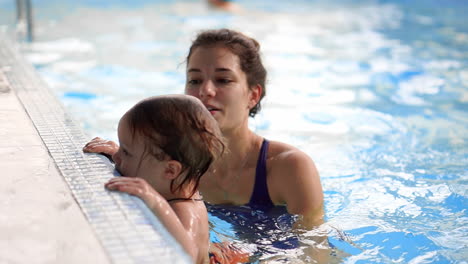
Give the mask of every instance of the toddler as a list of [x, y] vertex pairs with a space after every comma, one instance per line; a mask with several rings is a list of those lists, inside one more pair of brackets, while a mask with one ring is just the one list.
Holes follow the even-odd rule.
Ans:
[[192, 258], [195, 263], [204, 263], [209, 262], [209, 231], [207, 210], [198, 191], [198, 186], [201, 176], [205, 173], [212, 163], [224, 151], [224, 146], [219, 128], [215, 120], [199, 100], [191, 96], [179, 95], [168, 95], [148, 98], [138, 103], [121, 117], [118, 127], [118, 135], [120, 146], [117, 151], [112, 157], [116, 168], [124, 177], [115, 177], [105, 184], [106, 189], [124, 192], [141, 198]]

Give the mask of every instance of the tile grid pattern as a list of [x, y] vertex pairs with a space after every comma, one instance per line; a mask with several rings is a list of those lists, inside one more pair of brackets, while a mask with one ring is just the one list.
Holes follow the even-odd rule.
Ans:
[[113, 263], [190, 263], [189, 258], [173, 238], [140, 199], [125, 194], [109, 192], [104, 189], [103, 184], [113, 176], [113, 168], [109, 161], [101, 156], [90, 154], [84, 154], [81, 150], [88, 139], [39, 77], [32, 66], [25, 62], [6, 37], [0, 33], [0, 69], [4, 74], [23, 105], [47, 148], [81, 208]]

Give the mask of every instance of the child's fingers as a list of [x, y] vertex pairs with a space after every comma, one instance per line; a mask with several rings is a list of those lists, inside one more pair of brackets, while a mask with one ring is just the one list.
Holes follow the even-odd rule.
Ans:
[[101, 142], [106, 141], [98, 137], [96, 137], [94, 138], [84, 146], [87, 146], [93, 144], [97, 142]]
[[113, 185], [117, 186], [119, 184], [129, 184], [129, 182], [131, 179], [127, 177], [113, 177], [115, 178], [111, 178], [106, 184], [105, 182], [105, 187], [108, 188], [108, 187]]
[[142, 194], [139, 187], [137, 186], [130, 185], [128, 184], [115, 183], [113, 184], [109, 184], [106, 188], [113, 191], [117, 191], [127, 193], [131, 195], [133, 195], [138, 196]]
[[106, 184], [105, 187], [110, 190], [124, 192], [133, 195], [141, 197], [144, 193], [144, 187], [138, 183], [132, 181], [128, 182], [122, 181], [119, 181], [115, 182], [111, 182]]
[[[82, 151], [85, 153], [96, 153], [101, 154], [105, 156], [113, 163], [114, 163], [113, 158], [113, 154], [117, 153], [119, 148], [117, 144], [111, 141], [109, 142], [112, 142], [112, 146], [104, 146], [100, 143], [91, 141], [92, 142], [88, 142], [83, 148]], [[94, 140], [97, 138], [93, 139]]]
[[109, 180], [108, 183], [119, 182], [124, 182], [131, 183], [129, 182], [141, 183], [146, 182], [143, 179], [129, 176], [123, 176], [119, 177], [114, 177]]
[[96, 152], [100, 152], [97, 149], [98, 146], [97, 146], [94, 144], [87, 143], [89, 144], [85, 145], [85, 147], [83, 147], [83, 151], [86, 152], [91, 152], [89, 153]]
[[103, 144], [103, 142], [99, 141], [95, 141], [93, 138], [93, 140], [89, 142], [83, 147], [83, 151], [95, 151], [97, 147], [98, 148], [101, 147]]
[[117, 177], [110, 179], [105, 185], [106, 189], [113, 190], [125, 192], [130, 194], [135, 195], [140, 197], [145, 194], [148, 188], [147, 184], [144, 180], [140, 178], [122, 177]]
[[113, 143], [106, 143], [98, 142], [94, 142], [92, 143], [88, 143], [83, 149], [84, 152], [93, 153], [101, 153], [111, 155], [116, 154], [114, 153], [118, 151], [118, 146]]
[[113, 146], [111, 144], [106, 142], [101, 141], [99, 142], [88, 142], [85, 146], [85, 147], [89, 147], [93, 148], [98, 147], [109, 147]]

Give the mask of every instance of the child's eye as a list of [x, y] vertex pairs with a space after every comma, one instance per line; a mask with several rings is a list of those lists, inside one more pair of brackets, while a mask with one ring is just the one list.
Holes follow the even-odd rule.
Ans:
[[201, 80], [193, 79], [191, 80], [189, 80], [188, 83], [190, 85], [197, 85], [201, 83]]
[[122, 149], [122, 153], [126, 156], [129, 156], [130, 155], [128, 151], [124, 149]]

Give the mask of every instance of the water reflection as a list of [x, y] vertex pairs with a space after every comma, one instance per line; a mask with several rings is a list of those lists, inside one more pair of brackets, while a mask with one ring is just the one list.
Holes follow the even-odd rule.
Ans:
[[[116, 123], [125, 109], [141, 98], [153, 95], [182, 92], [185, 80], [183, 62], [191, 39], [198, 30], [210, 27], [231, 27], [254, 35], [262, 45], [264, 60], [270, 73], [264, 110], [250, 124], [260, 134], [270, 139], [288, 142], [307, 152], [315, 161], [321, 174], [325, 195], [326, 222], [323, 233], [287, 232], [291, 219], [279, 213], [267, 221], [259, 214], [224, 212], [236, 221], [212, 214], [214, 240], [234, 240], [253, 252], [256, 258], [282, 261], [305, 258], [307, 249], [316, 250], [321, 243], [314, 239], [328, 237], [325, 246], [333, 261], [377, 263], [412, 262], [463, 262], [466, 257], [467, 212], [468, 116], [468, 29], [466, 25], [467, 4], [462, 1], [447, 0], [442, 4], [437, 1], [370, 1], [365, 0], [313, 1], [298, 0], [288, 1], [236, 1], [249, 11], [235, 15], [213, 12], [195, 1], [139, 1], [130, 7], [123, 3], [105, 7], [89, 4], [57, 14], [46, 0], [36, 11], [40, 44], [28, 48], [28, 53], [43, 77], [68, 108], [83, 125], [87, 133], [115, 140]], [[280, 249], [272, 244], [273, 240], [293, 248]], [[258, 228], [248, 222], [252, 217], [257, 218]], [[65, 7], [75, 6], [79, 3], [62, 2]]]
[[[359, 251], [349, 238], [339, 229], [327, 223], [311, 230], [296, 229], [293, 224], [297, 221], [298, 216], [288, 214], [285, 206], [279, 206], [269, 209], [246, 206], [239, 206], [214, 205], [206, 204], [210, 214], [211, 240], [215, 242], [229, 241], [250, 254], [251, 263], [263, 262], [270, 263], [340, 263], [344, 257], [351, 255], [344, 250]], [[334, 243], [339, 244], [338, 248]], [[334, 237], [329, 240], [329, 236]]]

